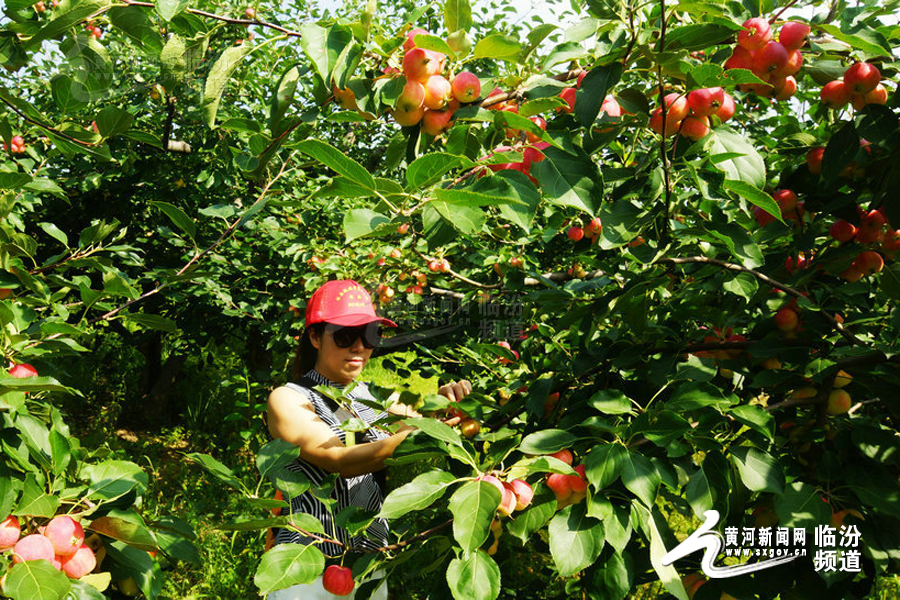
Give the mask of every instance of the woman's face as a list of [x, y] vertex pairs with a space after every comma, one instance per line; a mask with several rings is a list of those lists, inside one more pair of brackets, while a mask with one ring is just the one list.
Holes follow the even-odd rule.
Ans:
[[362, 335], [357, 336], [349, 347], [341, 348], [334, 342], [333, 331], [338, 327], [331, 325], [327, 325], [319, 336], [314, 328], [310, 330], [310, 342], [319, 351], [315, 369], [321, 374], [336, 383], [348, 384], [359, 375], [371, 357], [373, 348], [365, 348]]

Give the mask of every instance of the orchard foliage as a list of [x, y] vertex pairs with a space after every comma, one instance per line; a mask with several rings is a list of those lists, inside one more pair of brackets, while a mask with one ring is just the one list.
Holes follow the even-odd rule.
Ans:
[[[418, 346], [411, 369], [470, 379], [478, 391], [452, 407], [441, 396], [402, 397], [426, 414], [392, 463], [429, 466], [389, 494], [382, 511], [397, 539], [350, 565], [357, 583], [381, 568], [393, 584], [462, 599], [521, 594], [620, 599], [644, 583], [659, 581], [676, 598], [701, 598], [863, 597], [879, 576], [896, 572], [900, 534], [898, 443], [900, 250], [900, 127], [896, 89], [897, 2], [577, 2], [577, 20], [531, 26], [510, 18], [501, 4], [382, 5], [373, 0], [334, 15], [312, 5], [66, 0], [51, 3], [6, 2], [0, 43], [3, 161], [0, 165], [0, 319], [9, 374], [0, 380], [3, 451], [0, 516], [15, 515], [30, 534], [59, 514], [70, 514], [101, 541], [107, 560], [83, 580], [70, 580], [49, 561], [14, 562], [6, 550], [2, 594], [14, 598], [94, 597], [131, 579], [149, 599], [161, 590], [160, 563], [197, 559], [189, 529], [175, 517], [146, 523], [139, 502], [148, 480], [138, 465], [69, 437], [59, 398], [80, 393], [68, 373], [99, 336], [177, 336], [184, 353], [237, 334], [284, 355], [293, 343], [306, 294], [330, 278], [353, 278], [369, 285], [388, 316], [404, 320], [394, 347]], [[758, 574], [685, 587], [680, 577], [699, 568], [699, 555], [663, 567], [660, 557], [711, 508], [729, 526], [816, 527], [838, 516], [862, 532], [862, 573], [816, 572], [810, 556]], [[212, 457], [193, 452], [192, 459], [246, 496], [247, 519], [220, 526], [237, 531], [288, 525], [329, 540], [316, 520], [267, 514], [286, 505], [271, 490], [299, 493], [310, 485], [284, 468], [299, 450], [275, 441], [258, 450], [259, 480], [248, 483]], [[261, 593], [312, 580], [326, 569], [319, 547], [282, 545], [263, 554], [255, 581]], [[449, 408], [469, 418], [463, 432], [431, 419]], [[362, 531], [375, 515], [358, 512], [337, 517], [351, 531]], [[259, 406], [246, 403], [233, 414], [252, 423]], [[346, 571], [333, 571], [328, 584], [346, 589]]]

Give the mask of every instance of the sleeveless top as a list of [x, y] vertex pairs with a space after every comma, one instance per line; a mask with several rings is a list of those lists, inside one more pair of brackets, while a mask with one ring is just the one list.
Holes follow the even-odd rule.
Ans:
[[[332, 515], [320, 501], [309, 491], [289, 499], [291, 513], [306, 513], [318, 519], [324, 527], [325, 536], [335, 538], [347, 546], [343, 548], [333, 543], [319, 543], [318, 548], [327, 556], [336, 556], [342, 554], [348, 546], [358, 551], [375, 550], [387, 544], [388, 525], [385, 519], [375, 519], [366, 531], [366, 536], [350, 536], [346, 529], [339, 527], [334, 523]], [[333, 510], [335, 515], [351, 505], [375, 512], [380, 511], [383, 500], [383, 493], [376, 474], [370, 473], [349, 478], [337, 477], [331, 497], [338, 502]], [[334, 414], [337, 408], [333, 402], [310, 389], [294, 383], [289, 383], [285, 385], [304, 395], [312, 404], [318, 417], [327, 424], [341, 441], [345, 442], [345, 432], [339, 428], [343, 420]], [[385, 416], [385, 412], [375, 410], [354, 400], [361, 398], [374, 400], [365, 383], [359, 382], [349, 395], [352, 410], [367, 423], [371, 423]], [[303, 474], [315, 488], [333, 474], [298, 457], [286, 467], [291, 471]], [[274, 543], [296, 543], [305, 544], [316, 543], [315, 539], [307, 537], [291, 529], [277, 528]], [[324, 385], [340, 389], [348, 387], [331, 381], [313, 369], [305, 375], [304, 380], [312, 380], [315, 385]], [[357, 433], [357, 444], [375, 441], [389, 437], [389, 433], [373, 428], [361, 434]]]

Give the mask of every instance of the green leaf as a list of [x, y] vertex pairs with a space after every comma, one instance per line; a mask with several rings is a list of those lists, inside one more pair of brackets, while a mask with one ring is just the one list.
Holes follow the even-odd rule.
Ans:
[[715, 386], [704, 382], [686, 382], [679, 385], [673, 393], [667, 404], [667, 408], [676, 412], [693, 410], [710, 406], [728, 407], [736, 403], [736, 399], [733, 395], [730, 399], [726, 398], [721, 390]]
[[827, 180], [835, 180], [845, 167], [850, 164], [859, 150], [859, 137], [853, 121], [848, 121], [836, 132], [832, 136], [825, 148], [822, 159], [822, 175]]
[[593, 408], [598, 411], [605, 414], [631, 414], [635, 411], [632, 402], [625, 394], [618, 390], [607, 389], [598, 391], [588, 400], [588, 404]]
[[729, 280], [723, 283], [723, 289], [736, 295], [749, 300], [753, 297], [758, 290], [758, 283], [755, 277], [747, 273], [739, 273]]
[[453, 524], [453, 536], [465, 552], [473, 552], [487, 540], [494, 514], [501, 501], [501, 493], [495, 486], [487, 482], [478, 480], [466, 483], [454, 492], [449, 501], [448, 507], [454, 517]]
[[356, 239], [370, 235], [382, 226], [390, 223], [390, 218], [387, 216], [369, 209], [354, 209], [347, 212], [344, 217], [343, 225], [346, 242], [348, 243]]
[[116, 567], [116, 573], [120, 578], [134, 577], [140, 589], [149, 600], [154, 600], [162, 590], [163, 576], [159, 562], [153, 559], [145, 550], [136, 548], [119, 541], [112, 541], [105, 544], [109, 558]]
[[702, 518], [706, 510], [714, 509], [714, 495], [706, 474], [701, 467], [690, 476], [688, 483], [685, 487], [685, 497], [690, 504], [697, 518]]
[[545, 525], [556, 512], [557, 502], [552, 494], [545, 494], [541, 496], [535, 496], [531, 503], [525, 510], [515, 513], [515, 518], [508, 524], [508, 532], [526, 543], [531, 536]]
[[133, 490], [140, 496], [145, 492], [148, 484], [148, 476], [139, 466], [129, 461], [109, 460], [95, 465], [83, 465], [80, 475], [89, 481], [87, 497], [94, 500], [113, 500]]
[[426, 508], [443, 495], [447, 487], [456, 480], [452, 475], [444, 471], [434, 470], [418, 476], [411, 482], [391, 491], [384, 500], [379, 516], [388, 519], [395, 519], [409, 512]]
[[214, 458], [208, 455], [197, 453], [191, 453], [186, 456], [197, 462], [208, 472], [224, 483], [239, 490], [245, 489], [243, 483], [235, 477], [233, 471]]
[[151, 201], [152, 205], [158, 208], [180, 229], [186, 233], [193, 241], [196, 231], [195, 223], [178, 207], [170, 203], [162, 201]]
[[[481, 230], [486, 222], [486, 217], [483, 211], [476, 206], [469, 206], [457, 204], [450, 204], [443, 202], [433, 201], [429, 205], [439, 213], [442, 218], [460, 232], [471, 234]], [[464, 196], [452, 196], [458, 200], [463, 198], [479, 200], [474, 193], [469, 193]], [[451, 192], [455, 190], [439, 190], [442, 192]]]
[[509, 187], [509, 192], [504, 196], [516, 198], [518, 203], [503, 203], [498, 206], [501, 216], [511, 223], [520, 226], [525, 232], [529, 232], [541, 199], [539, 193], [531, 181], [523, 174], [517, 171], [509, 170], [504, 170], [489, 178], [493, 182], [505, 182]]
[[134, 509], [124, 510], [113, 509], [103, 516], [93, 520], [89, 526], [90, 530], [103, 535], [123, 542], [133, 547], [148, 551], [156, 550], [158, 546], [154, 535], [146, 525], [142, 517]]
[[83, 86], [72, 77], [65, 75], [58, 75], [53, 78], [50, 83], [52, 97], [60, 111], [64, 114], [71, 114], [85, 109], [89, 103], [89, 96]]
[[525, 454], [534, 454], [538, 455], [547, 454], [551, 454], [563, 449], [571, 446], [577, 439], [574, 435], [564, 430], [556, 429], [545, 429], [528, 435], [523, 440], [519, 447], [520, 451]]
[[771, 195], [744, 181], [738, 181], [730, 179], [726, 179], [723, 183], [724, 188], [734, 193], [766, 211], [780, 221], [783, 221], [780, 208]]
[[875, 507], [876, 512], [891, 516], [895, 519], [900, 518], [900, 494], [893, 471], [878, 464], [867, 464], [856, 468], [847, 470], [847, 483], [849, 487], [864, 505]]
[[553, 147], [543, 150], [546, 158], [532, 166], [531, 174], [540, 181], [545, 200], [555, 205], [571, 207], [588, 213], [592, 215], [596, 214], [602, 199], [603, 188], [602, 177], [596, 165], [584, 151], [579, 151], [573, 155]]
[[774, 439], [774, 432], [775, 420], [771, 413], [757, 405], [739, 405], [728, 409], [728, 413], [747, 426], [770, 439]]
[[860, 23], [860, 27], [855, 33], [846, 33], [836, 26], [828, 24], [817, 24], [816, 28], [829, 33], [837, 39], [851, 45], [855, 49], [860, 50], [870, 55], [877, 56], [890, 56], [892, 53], [892, 46], [884, 37], [880, 32], [867, 28], [869, 27]]
[[628, 450], [620, 444], [613, 443], [600, 446], [595, 446], [585, 458], [586, 476], [591, 485], [598, 491], [603, 490], [614, 482], [620, 476], [628, 458]]
[[32, 473], [26, 475], [22, 496], [13, 514], [20, 515], [46, 517], [50, 517], [54, 516], [61, 503], [59, 496], [47, 494], [43, 486], [37, 482], [36, 476]]
[[447, 31], [454, 32], [461, 30], [469, 31], [473, 24], [469, 0], [446, 0], [444, 8], [444, 23]]
[[301, 47], [313, 64], [323, 83], [330, 88], [333, 72], [344, 49], [353, 42], [353, 37], [349, 28], [337, 25], [326, 28], [316, 24], [306, 24], [298, 27], [302, 35], [299, 41]]
[[333, 146], [321, 140], [309, 139], [298, 143], [295, 147], [299, 151], [324, 164], [339, 174], [362, 186], [372, 189], [376, 189], [375, 181], [371, 174], [360, 164]]
[[560, 576], [568, 577], [593, 564], [602, 550], [604, 543], [604, 534], [603, 523], [586, 515], [585, 502], [566, 507], [550, 521], [548, 528], [550, 552]]
[[634, 584], [634, 571], [630, 555], [616, 552], [611, 555], [597, 572], [593, 579], [595, 587], [598, 583], [606, 590], [602, 597], [612, 600], [620, 600], [625, 598]]
[[521, 48], [520, 44], [516, 39], [504, 34], [494, 33], [486, 36], [477, 43], [474, 49], [474, 58], [489, 58], [497, 60], [501, 60], [514, 61], [517, 57]]
[[[799, 481], [795, 481], [788, 485], [783, 494], [776, 497], [774, 503], [775, 510], [779, 518], [779, 526], [811, 529], [817, 525], [829, 522], [832, 512], [831, 507], [824, 499], [815, 486]], [[849, 472], [859, 471], [860, 468]]]
[[463, 167], [467, 168], [474, 164], [468, 158], [440, 152], [425, 155], [412, 162], [409, 166], [406, 175], [408, 183], [412, 189], [418, 189], [430, 186], [439, 182], [446, 173]]
[[447, 568], [446, 578], [453, 596], [456, 600], [493, 600], [499, 597], [501, 572], [495, 561], [486, 553], [480, 550], [468, 553], [462, 558], [456, 558], [451, 561]]
[[689, 50], [707, 49], [714, 44], [724, 43], [735, 34], [735, 28], [717, 24], [707, 23], [705, 24], [682, 25], [667, 33], [665, 50], [670, 51], [678, 49]]
[[278, 439], [267, 443], [257, 452], [256, 463], [261, 478], [270, 477], [274, 472], [278, 471], [294, 461], [299, 456], [300, 448], [288, 442]]
[[575, 118], [584, 128], [592, 125], [599, 115], [600, 108], [608, 92], [621, 78], [623, 71], [623, 66], [620, 62], [616, 61], [608, 65], [594, 68], [587, 73], [576, 96], [574, 111]]
[[651, 564], [662, 582], [666, 590], [680, 600], [689, 600], [678, 573], [673, 565], [662, 566], [662, 558], [667, 552], [662, 532], [667, 529], [665, 521], [659, 513], [659, 509], [655, 507], [650, 510], [639, 504], [632, 504], [634, 509], [640, 518], [641, 524], [646, 536], [650, 539], [650, 554]]
[[270, 105], [269, 128], [273, 135], [276, 135], [283, 118], [293, 101], [300, 77], [299, 70], [296, 66], [293, 66], [283, 73], [277, 85]]
[[882, 272], [880, 280], [880, 290], [889, 298], [896, 300], [900, 300], [900, 264], [896, 263], [892, 263], [885, 266]]
[[42, 559], [13, 564], [7, 575], [3, 588], [4, 596], [17, 600], [63, 600], [71, 589], [70, 579], [64, 573], [56, 568], [48, 561]]
[[771, 492], [780, 495], [784, 489], [785, 481], [784, 474], [778, 461], [773, 457], [754, 448], [743, 446], [741, 447], [733, 447], [730, 456], [730, 460], [737, 468], [742, 480], [749, 490], [760, 492]]
[[453, 50], [443, 38], [433, 35], [420, 33], [415, 36], [415, 42], [416, 46], [425, 49], [434, 51], [446, 55], [453, 54]]
[[210, 69], [205, 85], [201, 104], [203, 108], [207, 125], [211, 128], [215, 127], [216, 114], [226, 85], [234, 72], [251, 49], [249, 45], [243, 44], [239, 46], [231, 46], [225, 49]]
[[96, 115], [95, 120], [98, 129], [101, 135], [105, 138], [111, 137], [127, 131], [131, 126], [133, 122], [133, 115], [126, 110], [113, 106], [107, 106]]
[[708, 137], [708, 149], [710, 153], [710, 158], [715, 162], [716, 155], [734, 153], [741, 156], [717, 162], [716, 167], [724, 171], [729, 180], [744, 182], [762, 190], [766, 184], [766, 171], [763, 159], [746, 136], [733, 131], [725, 127], [718, 127], [712, 131]]
[[435, 419], [427, 418], [414, 418], [403, 421], [407, 424], [417, 428], [430, 437], [457, 446], [462, 446], [462, 440], [458, 431], [442, 422]]
[[183, 12], [190, 4], [189, 0], [159, 0], [155, 3], [157, 12], [164, 21], [171, 21], [176, 16]]
[[651, 462], [641, 454], [629, 451], [627, 456], [623, 458], [623, 464], [621, 474], [622, 481], [626, 488], [636, 495], [646, 506], [653, 507], [661, 480], [659, 475]]
[[106, 13], [113, 25], [133, 41], [137, 49], [142, 51], [154, 58], [158, 57], [163, 47], [163, 40], [158, 27], [150, 18], [147, 11], [143, 7], [133, 6], [126, 7], [114, 7]]
[[310, 583], [314, 581], [325, 569], [325, 558], [319, 549], [313, 545], [295, 544], [278, 544], [268, 551], [264, 553], [254, 577], [254, 582], [259, 589], [261, 594], [265, 595], [276, 590], [283, 589], [296, 585]]
[[141, 313], [120, 313], [117, 318], [136, 323], [145, 328], [150, 329], [168, 332], [175, 332], [179, 329], [172, 320], [157, 315], [153, 315]]

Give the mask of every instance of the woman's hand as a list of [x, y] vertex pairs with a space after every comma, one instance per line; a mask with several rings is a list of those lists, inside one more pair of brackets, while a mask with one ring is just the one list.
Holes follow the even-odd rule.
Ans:
[[439, 387], [438, 394], [442, 395], [453, 401], [459, 401], [472, 391], [472, 384], [467, 380], [461, 380], [456, 382], [452, 382]]

